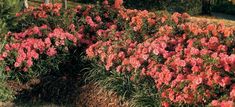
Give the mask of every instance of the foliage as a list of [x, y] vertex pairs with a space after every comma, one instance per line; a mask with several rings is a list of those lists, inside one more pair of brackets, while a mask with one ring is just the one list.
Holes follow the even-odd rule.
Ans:
[[[226, 27], [222, 24], [217, 25], [204, 22], [192, 22], [188, 21], [189, 15], [176, 13], [170, 16], [163, 14], [159, 14], [145, 11], [125, 9], [119, 8], [117, 20], [122, 20], [120, 24], [112, 23], [112, 27], [105, 30], [97, 30], [98, 42], [90, 46], [86, 51], [88, 57], [92, 58], [97, 65], [101, 66], [99, 72], [109, 73], [106, 79], [103, 75], [104, 81], [104, 86], [112, 87], [119, 90], [123, 89], [117, 84], [130, 84], [121, 78], [129, 79], [131, 84], [130, 87], [135, 86], [132, 84], [141, 84], [140, 79], [146, 76], [153, 79], [154, 86], [160, 96], [162, 106], [176, 105], [180, 106], [187, 105], [210, 105], [214, 106], [221, 105], [233, 105], [234, 96], [233, 95], [234, 91], [233, 84], [233, 60], [234, 55], [233, 46], [234, 28], [230, 27]], [[133, 94], [136, 90], [133, 88], [133, 92], [128, 90], [123, 92], [129, 92], [124, 95]], [[124, 82], [117, 82], [112, 79], [121, 80]], [[112, 77], [116, 75], [122, 75], [122, 77]], [[115, 84], [114, 86], [110, 86], [109, 83]], [[114, 90], [118, 93], [120, 91]], [[143, 97], [137, 97], [141, 99]]]
[[14, 99], [13, 92], [11, 91], [12, 90], [7, 87], [5, 82], [1, 80], [0, 83], [0, 99], [1, 103], [3, 100], [3, 102], [6, 101], [10, 101]]
[[5, 29], [11, 29], [15, 24], [16, 26], [15, 15], [16, 13], [20, 11], [21, 7], [20, 5], [20, 1], [18, 0], [0, 0], [0, 24], [3, 25], [1, 24], [5, 23]]
[[[44, 4], [37, 8], [29, 8], [17, 14], [19, 21], [17, 28], [5, 36], [5, 42], [0, 57], [3, 68], [2, 72], [11, 79], [19, 78], [24, 81], [29, 76], [42, 76], [46, 73], [51, 73], [51, 71], [58, 71], [59, 76], [60, 67], [69, 60], [79, 58], [72, 53], [79, 50], [82, 54], [85, 48], [87, 58], [92, 62], [91, 70], [85, 74], [85, 78], [89, 81], [115, 92], [126, 100], [131, 101], [132, 106], [166, 106], [204, 106], [208, 105], [215, 106], [232, 106], [235, 99], [234, 76], [234, 66], [235, 62], [234, 43], [235, 29], [231, 27], [227, 27], [222, 24], [210, 24], [205, 21], [197, 22], [190, 22], [188, 14], [175, 13], [171, 15], [163, 12], [150, 12], [146, 10], [126, 9], [122, 6], [122, 0], [115, 0], [114, 3], [106, 0], [96, 5], [77, 6], [75, 9], [65, 11], [60, 9], [62, 4]], [[78, 67], [82, 69], [83, 65], [78, 62], [73, 69]], [[72, 70], [68, 73], [73, 75]], [[51, 95], [58, 95], [56, 92]], [[56, 86], [58, 84], [50, 84]], [[65, 86], [65, 84], [60, 85]]]
[[202, 4], [201, 0], [195, 0], [191, 1], [185, 0], [182, 2], [177, 1], [173, 2], [175, 1], [168, 3], [166, 3], [166, 6], [164, 6], [166, 10], [168, 10], [170, 12], [176, 12], [183, 13], [185, 12], [191, 15], [198, 15], [202, 13]]
[[15, 28], [10, 31], [19, 32], [32, 26], [39, 26], [46, 25], [52, 29], [58, 28], [63, 28], [64, 30], [68, 30], [68, 25], [69, 27], [71, 23], [72, 25], [72, 21], [71, 19], [73, 16], [75, 12], [72, 10], [67, 10], [67, 11], [62, 9], [62, 4], [57, 3], [53, 4], [41, 4], [39, 7], [35, 8], [31, 6], [29, 6], [29, 8], [22, 10], [24, 11], [19, 12], [16, 14], [17, 18], [17, 23], [16, 27], [13, 27]]
[[235, 15], [235, 5], [234, 5], [230, 2], [226, 1], [223, 3], [221, 3], [213, 5], [212, 10], [212, 11], [217, 12], [228, 14]]
[[[191, 15], [196, 15], [201, 14], [202, 10], [202, 4], [201, 0], [193, 0], [189, 1], [187, 0], [180, 1], [180, 0], [149, 0], [123, 0], [123, 3], [124, 7], [131, 9], [149, 10], [151, 11], [166, 10], [173, 13], [174, 12], [184, 13], [185, 12], [189, 13]], [[101, 3], [105, 0], [74, 0], [75, 2], [88, 3], [97, 3], [97, 2]], [[115, 0], [109, 0], [107, 1], [111, 4], [115, 4], [114, 3]]]
[[0, 33], [2, 34], [7, 32], [7, 30], [6, 23], [2, 20], [0, 20]]

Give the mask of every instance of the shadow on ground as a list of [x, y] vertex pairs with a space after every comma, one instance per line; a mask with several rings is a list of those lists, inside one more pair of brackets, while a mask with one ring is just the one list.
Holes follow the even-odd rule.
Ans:
[[82, 78], [85, 72], [84, 68], [89, 67], [89, 62], [86, 60], [84, 60], [84, 53], [82, 53], [81, 49], [78, 49], [74, 51], [70, 51], [71, 55], [67, 56], [65, 61], [60, 61], [63, 62], [59, 65], [59, 69], [56, 70], [48, 68], [49, 72], [45, 74], [38, 76], [40, 77], [30, 79], [29, 81], [25, 83], [13, 81], [8, 81], [8, 86], [14, 90], [16, 97], [14, 101], [13, 100], [14, 105], [19, 106], [27, 107], [27, 106], [31, 107], [32, 106], [67, 106], [71, 107], [76, 106], [76, 103], [80, 93], [81, 93], [80, 88], [80, 87], [84, 86], [84, 79]]
[[86, 72], [85, 68], [89, 67], [90, 62], [86, 60], [82, 60], [84, 55], [76, 56], [79, 53], [75, 53], [75, 55], [70, 55], [72, 56], [69, 61], [66, 62], [59, 66], [59, 71], [53, 71], [37, 78], [32, 79], [25, 83], [21, 83], [13, 81], [8, 81], [8, 86], [13, 89], [16, 95], [16, 99], [13, 102], [14, 106], [21, 107], [48, 107], [56, 107], [60, 106], [71, 107], [127, 107], [127, 104], [123, 103], [118, 96], [114, 93], [109, 92], [91, 83], [85, 84], [84, 80], [84, 76], [83, 76]]
[[212, 16], [214, 16], [221, 19], [227, 19], [228, 20], [235, 21], [235, 16], [234, 15], [230, 15], [221, 13], [212, 12]]
[[38, 105], [56, 105], [60, 106], [64, 105], [68, 106], [75, 106], [77, 98], [78, 95], [79, 97], [79, 88], [82, 84], [80, 79], [79, 81], [79, 78], [69, 77], [67, 75], [63, 75], [49, 74], [40, 79], [35, 79], [31, 81], [37, 81], [35, 82], [34, 82], [26, 84], [26, 88], [28, 84], [28, 88], [22, 90], [18, 92], [17, 97], [16, 95], [15, 105], [23, 106]]
[[[82, 85], [84, 85], [84, 81], [83, 83], [81, 68], [77, 67], [76, 66], [75, 62], [69, 62], [60, 66], [60, 71], [54, 71], [47, 74], [43, 75], [38, 78], [32, 79], [26, 83], [25, 84], [21, 84], [12, 82], [8, 82], [13, 89], [15, 89], [16, 95], [16, 100], [14, 101], [15, 105], [19, 106], [44, 105], [48, 105], [48, 103], [51, 107], [52, 105], [63, 106], [75, 106], [78, 95], [79, 97], [80, 90], [79, 90]], [[72, 71], [75, 70], [77, 71]]]

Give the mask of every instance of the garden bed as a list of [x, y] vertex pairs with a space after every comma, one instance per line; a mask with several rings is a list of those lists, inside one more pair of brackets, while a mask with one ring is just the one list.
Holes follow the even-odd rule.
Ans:
[[234, 106], [235, 96], [235, 75], [234, 71], [235, 59], [235, 30], [233, 26], [226, 26], [222, 23], [216, 23], [205, 20], [192, 19], [187, 13], [175, 13], [171, 14], [164, 12], [150, 12], [145, 10], [127, 9], [122, 6], [123, 0], [115, 0], [114, 4], [105, 0], [95, 5], [79, 5], [73, 8], [67, 10], [63, 9], [61, 4], [41, 4], [38, 8], [30, 7], [16, 14], [16, 24], [13, 28], [9, 27], [11, 32], [5, 34], [2, 39], [2, 48], [0, 57], [1, 63], [2, 86], [0, 90], [10, 93], [1, 98], [7, 101], [9, 95], [16, 105], [40, 103], [49, 102], [56, 105], [81, 106], [131, 106], [135, 107], [144, 106], [162, 106], [166, 107], [173, 106]]

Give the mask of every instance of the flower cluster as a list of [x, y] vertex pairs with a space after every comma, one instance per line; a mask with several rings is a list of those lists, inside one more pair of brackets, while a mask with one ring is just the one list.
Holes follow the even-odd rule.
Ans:
[[[16, 33], [8, 33], [7, 38], [7, 42], [0, 56], [1, 61], [5, 61], [6, 67], [5, 71], [26, 71], [33, 66], [35, 61], [39, 60], [42, 58], [55, 56], [59, 52], [68, 50], [69, 46], [74, 46], [78, 47], [82, 45], [83, 46], [91, 45], [96, 39], [94, 34], [98, 30], [109, 28], [115, 22], [111, 19], [110, 14], [108, 2], [100, 12], [94, 12], [98, 9], [91, 5], [83, 6], [78, 6], [74, 9], [71, 9], [78, 14], [67, 14], [70, 16], [61, 16], [60, 18], [61, 13], [65, 13], [63, 15], [70, 12], [72, 10], [68, 10], [63, 12], [61, 10], [61, 4], [43, 4], [36, 8], [30, 7], [26, 9], [21, 12], [17, 13], [17, 16], [21, 19], [27, 20], [27, 21], [23, 21], [24, 24], [19, 20], [19, 25], [28, 25], [22, 28]], [[73, 17], [77, 19], [72, 24], [73, 20], [69, 21], [67, 26], [60, 26], [62, 20], [68, 20], [65, 18], [73, 18]], [[28, 19], [26, 18], [32, 19], [32, 23], [26, 24]], [[76, 15], [71, 17], [70, 15]]]
[[[5, 45], [4, 52], [1, 54], [0, 59], [6, 61], [7, 63], [6, 71], [8, 71], [14, 68], [17, 68], [21, 70], [26, 71], [31, 67], [33, 66], [33, 62], [36, 60], [40, 60], [40, 56], [45, 56], [52, 57], [56, 55], [58, 50], [62, 48], [64, 50], [68, 49], [70, 45], [78, 46], [78, 39], [83, 39], [82, 34], [77, 33], [74, 35], [67, 32], [60, 28], [56, 28], [52, 30], [46, 25], [44, 25], [39, 27], [35, 26], [24, 31], [19, 33], [9, 33], [7, 36], [10, 41], [11, 39], [11, 42], [10, 42]], [[14, 60], [13, 62], [10, 60]]]
[[[213, 106], [234, 106], [235, 97], [234, 96], [234, 66], [235, 62], [234, 43], [235, 43], [234, 39], [235, 29], [231, 27], [227, 27], [222, 24], [211, 24], [203, 22], [192, 22], [188, 21], [189, 15], [176, 13], [169, 17], [163, 14], [157, 14], [146, 11], [133, 10], [127, 9], [119, 9], [119, 16], [124, 20], [126, 25], [122, 25], [126, 30], [119, 30], [112, 27], [105, 30], [98, 30], [97, 33], [102, 39], [89, 47], [86, 51], [88, 57], [93, 58], [95, 57], [105, 67], [107, 71], [112, 71], [114, 70], [120, 73], [129, 72], [133, 75], [132, 79], [138, 76], [150, 76], [155, 82], [155, 87], [161, 91], [162, 105], [166, 106], [170, 104], [209, 104]], [[118, 26], [115, 22], [112, 26]]]
[[41, 4], [40, 7], [36, 8], [32, 7], [30, 7], [21, 12], [17, 13], [16, 16], [19, 17], [25, 14], [31, 13], [29, 14], [31, 14], [35, 17], [33, 18], [47, 18], [49, 14], [50, 15], [60, 16], [60, 12], [62, 5], [62, 4], [57, 3], [53, 4], [49, 3], [50, 4]]
[[[37, 8], [30, 8], [21, 13], [16, 14], [19, 16], [24, 13], [28, 13], [35, 19], [41, 18], [45, 21], [39, 20], [35, 20], [41, 23], [29, 26], [17, 33], [9, 33], [7, 36], [7, 42], [0, 56], [0, 60], [6, 62], [6, 67], [5, 71], [17, 70], [26, 71], [34, 65], [34, 61], [38, 61], [43, 57], [52, 57], [59, 53], [67, 50], [71, 46], [81, 46], [81, 44], [86, 44], [89, 46], [86, 50], [87, 56], [96, 60], [97, 64], [102, 65], [108, 71], [115, 71], [124, 74], [127, 72], [133, 76], [129, 78], [134, 82], [140, 77], [149, 77], [154, 81], [154, 85], [160, 94], [162, 103], [162, 106], [189, 104], [219, 106], [234, 106], [235, 96], [235, 85], [234, 81], [235, 75], [235, 54], [234, 43], [235, 29], [231, 27], [227, 27], [222, 24], [212, 24], [205, 22], [191, 22], [187, 13], [182, 14], [176, 13], [171, 15], [163, 13], [155, 13], [146, 11], [126, 9], [121, 7], [123, 0], [115, 0], [113, 7], [109, 5], [109, 1], [105, 0], [102, 6], [78, 6], [74, 9], [76, 16], [66, 18], [73, 18], [73, 23], [69, 22], [69, 25], [63, 28], [59, 26], [63, 18], [55, 17], [60, 15], [61, 4], [44, 4]], [[47, 18], [50, 16], [56, 16], [52, 18]]]

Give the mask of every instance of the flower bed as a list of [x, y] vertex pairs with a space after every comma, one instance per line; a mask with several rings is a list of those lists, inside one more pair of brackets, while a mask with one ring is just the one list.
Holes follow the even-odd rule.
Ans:
[[107, 70], [104, 72], [116, 72], [120, 74], [130, 74], [130, 80], [139, 83], [138, 79], [146, 77], [151, 77], [159, 94], [160, 94], [162, 106], [192, 104], [201, 105], [222, 106], [234, 106], [233, 102], [234, 100], [234, 66], [233, 68], [234, 60], [234, 28], [226, 27], [222, 24], [217, 25], [215, 24], [207, 24], [204, 22], [193, 22], [187, 21], [188, 15], [184, 14], [175, 13], [169, 17], [166, 15], [157, 14], [145, 11], [119, 9], [119, 16], [125, 21], [123, 25], [124, 30], [118, 29], [114, 23], [111, 28], [101, 32], [97, 31], [98, 36], [102, 39], [89, 47], [86, 51], [88, 57], [95, 59], [99, 65], [103, 66]]
[[[87, 57], [94, 61], [96, 72], [91, 71], [89, 80], [96, 80], [107, 87], [128, 98], [136, 104], [142, 100], [144, 105], [164, 106], [177, 105], [175, 106], [189, 105], [234, 106], [235, 97], [234, 74], [235, 55], [234, 50], [235, 39], [234, 41], [235, 28], [227, 27], [222, 24], [209, 24], [206, 22], [193, 22], [189, 21], [189, 15], [185, 13], [183, 14], [175, 13], [171, 15], [163, 13], [159, 13], [137, 10], [126, 9], [122, 7], [122, 0], [116, 0], [112, 7], [106, 0], [101, 4], [93, 6], [77, 6], [74, 10], [66, 11], [61, 10], [59, 5], [44, 5], [35, 9], [30, 9], [18, 14], [20, 16], [25, 15], [19, 22], [19, 31], [12, 33], [8, 33], [5, 39], [6, 43], [0, 58], [5, 68], [4, 72], [12, 74], [19, 72], [35, 72], [35, 66], [40, 65], [40, 60], [51, 59], [55, 61], [47, 62], [45, 64], [57, 64], [61, 59], [54, 60], [59, 55], [70, 53], [71, 47], [79, 48], [81, 47], [86, 49]], [[59, 22], [68, 18], [73, 18], [73, 20], [65, 21], [66, 23]], [[28, 19], [33, 22], [23, 25]], [[156, 104], [149, 103], [149, 101], [156, 101]], [[50, 24], [52, 19], [54, 24]], [[64, 56], [62, 60], [67, 60]], [[145, 100], [149, 96], [150, 100]], [[146, 97], [139, 97], [141, 95]]]

